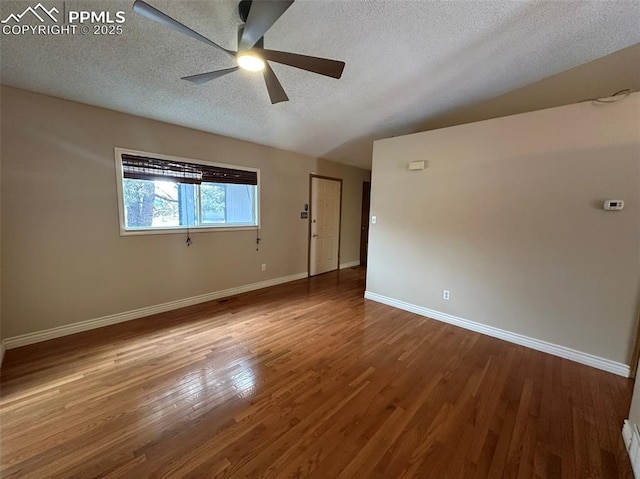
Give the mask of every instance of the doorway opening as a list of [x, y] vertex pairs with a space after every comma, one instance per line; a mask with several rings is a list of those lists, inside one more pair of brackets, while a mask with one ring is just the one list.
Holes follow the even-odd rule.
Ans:
[[369, 231], [370, 201], [371, 184], [369, 181], [363, 182], [362, 197], [361, 225], [360, 248], [360, 266], [367, 266], [368, 243]]
[[342, 179], [321, 176], [311, 174], [310, 179], [310, 203], [309, 226], [309, 277], [335, 270], [339, 268], [340, 254], [340, 236], [342, 189]]

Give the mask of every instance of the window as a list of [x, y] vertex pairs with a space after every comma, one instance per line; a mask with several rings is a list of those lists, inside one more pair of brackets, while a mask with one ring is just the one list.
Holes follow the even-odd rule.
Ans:
[[229, 165], [225, 165], [116, 148], [116, 162], [121, 230], [121, 234], [138, 234], [182, 231], [187, 228], [203, 229], [226, 228], [257, 228], [259, 224], [259, 170]]

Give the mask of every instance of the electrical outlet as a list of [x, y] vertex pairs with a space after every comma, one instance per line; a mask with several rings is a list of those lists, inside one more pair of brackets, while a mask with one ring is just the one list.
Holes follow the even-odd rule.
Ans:
[[444, 300], [450, 300], [450, 291], [448, 290], [443, 290], [443, 294], [442, 296]]
[[267, 267], [267, 265], [266, 264], [262, 264], [261, 269], [262, 271], [266, 271]]

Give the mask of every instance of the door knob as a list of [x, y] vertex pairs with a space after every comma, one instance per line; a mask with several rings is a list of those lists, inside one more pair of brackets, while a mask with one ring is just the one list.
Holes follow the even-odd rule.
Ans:
[[313, 234], [313, 235], [311, 236], [315, 238], [319, 236], [317, 234]]

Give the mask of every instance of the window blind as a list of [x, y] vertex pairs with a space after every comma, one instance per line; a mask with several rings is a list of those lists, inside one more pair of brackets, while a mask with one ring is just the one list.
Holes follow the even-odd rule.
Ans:
[[248, 185], [257, 185], [257, 172], [195, 163], [181, 162], [122, 153], [121, 158], [124, 178], [147, 180], [161, 180], [192, 184], [209, 183], [222, 183]]

